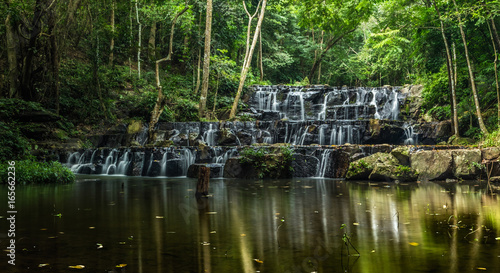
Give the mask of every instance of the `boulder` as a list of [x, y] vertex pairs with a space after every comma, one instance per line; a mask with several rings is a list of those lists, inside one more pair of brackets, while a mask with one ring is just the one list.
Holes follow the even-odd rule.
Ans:
[[453, 173], [456, 178], [471, 179], [481, 174], [481, 152], [479, 149], [475, 149], [469, 150], [462, 149], [460, 150], [452, 150], [453, 164]]
[[414, 181], [418, 178], [416, 172], [408, 166], [401, 165], [399, 160], [391, 153], [385, 153], [379, 152], [372, 155], [355, 161], [350, 164], [346, 177], [348, 180], [360, 180], [389, 181], [397, 180], [401, 181]]
[[226, 128], [222, 128], [219, 132], [218, 145], [223, 146], [238, 146], [239, 144], [238, 142], [239, 140], [235, 133], [230, 129]]
[[411, 154], [410, 157], [411, 168], [416, 171], [419, 175], [419, 179], [428, 180], [442, 180], [453, 177], [453, 161], [452, 152], [449, 150], [437, 150], [433, 151], [419, 151]]
[[410, 165], [409, 148], [408, 146], [399, 146], [392, 150], [391, 153], [399, 162], [401, 165], [408, 166]]
[[498, 160], [500, 157], [500, 147], [492, 147], [488, 148], [485, 148], [481, 150], [482, 155], [482, 159], [489, 161], [494, 160]]
[[310, 156], [299, 154], [294, 154], [294, 159], [292, 162], [292, 167], [294, 170], [294, 177], [312, 177], [316, 176], [318, 167], [320, 163], [318, 158], [314, 157], [315, 156]]

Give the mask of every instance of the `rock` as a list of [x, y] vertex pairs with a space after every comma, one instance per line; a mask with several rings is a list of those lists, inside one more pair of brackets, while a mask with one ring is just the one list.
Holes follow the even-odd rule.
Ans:
[[166, 176], [171, 177], [179, 176], [183, 176], [184, 174], [183, 172], [184, 162], [182, 159], [176, 158], [174, 159], [167, 160], [166, 165]]
[[242, 156], [238, 157], [229, 158], [226, 163], [224, 167], [223, 177], [226, 178], [241, 178], [243, 170], [242, 165], [240, 162]]
[[314, 157], [315, 156], [310, 156], [299, 154], [294, 154], [294, 159], [292, 162], [292, 167], [294, 170], [294, 177], [312, 177], [316, 176], [317, 172], [317, 169], [320, 163], [318, 158]]
[[408, 166], [410, 165], [409, 151], [409, 147], [407, 146], [399, 146], [391, 151], [391, 154], [398, 160], [401, 165]]
[[446, 140], [452, 135], [451, 128], [451, 120], [444, 120], [446, 121], [442, 121], [437, 124], [435, 134], [436, 139], [441, 140]]
[[200, 164], [196, 163], [198, 164], [193, 164], [188, 168], [187, 177], [194, 178], [198, 178], [200, 168], [202, 167], [206, 167], [210, 168], [210, 178], [215, 178], [222, 177], [223, 173], [224, 164]]
[[419, 175], [419, 180], [442, 180], [453, 177], [453, 163], [452, 152], [448, 150], [436, 150], [434, 151], [419, 151], [411, 154], [410, 157], [411, 168], [416, 171]]
[[260, 120], [265, 121], [269, 121], [280, 120], [280, 112], [278, 111], [263, 111], [262, 113], [262, 117], [261, 115]]
[[473, 178], [481, 173], [481, 151], [478, 149], [467, 150], [452, 150], [453, 162], [453, 173], [456, 178], [469, 179]]
[[416, 181], [417, 176], [414, 170], [407, 166], [401, 165], [398, 159], [390, 153], [385, 153], [379, 152], [351, 163], [347, 172], [346, 179], [353, 180], [366, 180], [366, 179], [378, 181], [391, 181], [395, 180], [404, 181]]
[[223, 146], [237, 146], [239, 145], [237, 136], [234, 133], [231, 129], [226, 128], [222, 128], [219, 132], [219, 134], [218, 145]]
[[485, 148], [481, 150], [482, 154], [482, 158], [489, 161], [492, 160], [496, 160], [500, 158], [500, 147], [492, 147], [488, 148]]

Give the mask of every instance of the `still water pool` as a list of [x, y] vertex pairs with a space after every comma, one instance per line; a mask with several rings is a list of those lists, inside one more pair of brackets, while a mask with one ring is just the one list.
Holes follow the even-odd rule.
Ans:
[[[264, 180], [229, 180], [215, 179], [210, 182], [210, 197], [198, 201], [194, 196], [196, 180], [188, 179], [123, 177], [119, 176], [77, 176], [78, 181], [70, 185], [46, 185], [18, 187], [16, 191], [16, 266], [7, 265], [6, 251], [0, 261], [0, 272], [283, 272], [455, 272], [500, 271], [500, 205], [497, 195], [486, 195], [486, 185], [479, 183], [439, 184], [435, 183], [405, 184], [372, 184], [322, 179]], [[0, 232], [2, 250], [7, 248], [6, 208], [0, 212], [3, 219]], [[7, 188], [0, 186], [0, 202], [7, 205]], [[84, 265], [84, 269], [69, 269], [76, 265]]]

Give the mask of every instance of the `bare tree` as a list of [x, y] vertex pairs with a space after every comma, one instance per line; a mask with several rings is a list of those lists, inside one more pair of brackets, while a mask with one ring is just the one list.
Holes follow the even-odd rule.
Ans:
[[471, 84], [476, 110], [476, 114], [478, 119], [479, 126], [481, 130], [481, 132], [485, 135], [489, 134], [488, 133], [487, 129], [483, 121], [482, 115], [481, 111], [478, 97], [476, 87], [473, 71], [472, 65], [469, 56], [467, 42], [461, 18], [457, 7], [456, 0], [453, 0], [456, 12], [457, 12], [458, 16], [459, 27], [465, 51], [465, 55], [468, 67]]
[[439, 18], [440, 24], [440, 28], [446, 52], [446, 60], [448, 76], [449, 88], [451, 92], [452, 103], [453, 129], [455, 136], [459, 137], [458, 118], [457, 108], [456, 93], [456, 88], [455, 90], [456, 85], [455, 80], [456, 78], [454, 74], [453, 68], [453, 64], [451, 55], [448, 42], [445, 34], [445, 30], [443, 20], [441, 19], [441, 15], [439, 10], [434, 0], [432, 3], [436, 11]]
[[[250, 49], [246, 52], [245, 57], [242, 68], [239, 85], [232, 107], [229, 118], [234, 118], [236, 113], [238, 104], [244, 85], [250, 66], [251, 61], [254, 50], [260, 33], [265, 12], [266, 5], [268, 0], [263, 0], [261, 10], [259, 16], [258, 22], [255, 30]], [[249, 45], [249, 37], [250, 31], [247, 31], [247, 49]], [[250, 16], [246, 8], [245, 2], [243, 0], [243, 4], [248, 15]], [[251, 23], [249, 23], [249, 30], [251, 27]]]
[[199, 118], [203, 118], [205, 115], [205, 111], [208, 92], [208, 88], [210, 60], [210, 52], [211, 36], [212, 14], [212, 0], [207, 0], [206, 13], [205, 41], [204, 46], [204, 57], [203, 68], [202, 87], [200, 96], [199, 111]]

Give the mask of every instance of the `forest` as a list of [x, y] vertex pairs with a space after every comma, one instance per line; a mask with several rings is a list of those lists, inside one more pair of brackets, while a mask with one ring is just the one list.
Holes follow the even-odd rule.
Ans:
[[256, 0], [246, 1], [224, 0], [101, 0], [5, 0], [0, 2], [0, 82], [2, 145], [21, 149], [25, 142], [11, 143], [9, 139], [22, 134], [12, 117], [24, 108], [44, 109], [63, 118], [58, 123], [64, 139], [102, 130], [120, 122], [138, 120], [153, 126], [159, 121], [206, 121], [246, 119], [236, 113], [245, 106], [242, 99], [250, 85], [264, 84], [352, 86], [356, 87], [399, 86], [420, 84], [424, 86], [422, 116], [427, 121], [452, 120], [454, 135], [478, 140], [498, 133], [500, 121], [498, 70], [498, 54], [500, 43], [497, 27], [500, 8], [500, 1], [446, 0], [302, 0]]

